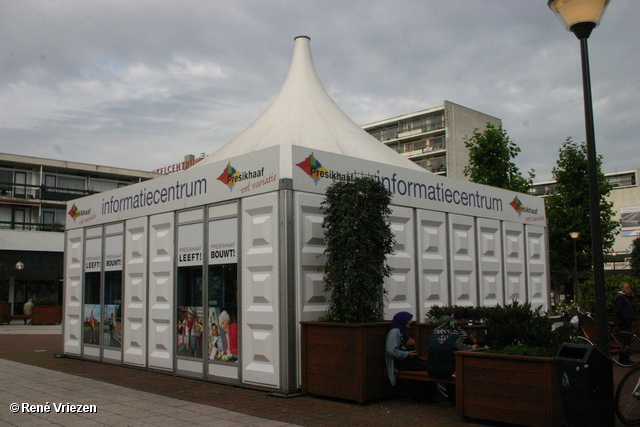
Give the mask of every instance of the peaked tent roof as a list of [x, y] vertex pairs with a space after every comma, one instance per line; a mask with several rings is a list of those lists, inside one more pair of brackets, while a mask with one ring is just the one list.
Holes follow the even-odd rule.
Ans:
[[317, 75], [311, 54], [309, 37], [301, 36], [295, 38], [293, 59], [289, 73], [283, 86], [276, 98], [263, 114], [235, 138], [193, 167], [197, 167], [239, 155], [274, 146], [280, 146], [280, 178], [292, 178], [292, 145], [296, 145], [349, 156], [428, 173], [425, 169], [397, 153], [364, 131], [343, 112], [328, 95]]

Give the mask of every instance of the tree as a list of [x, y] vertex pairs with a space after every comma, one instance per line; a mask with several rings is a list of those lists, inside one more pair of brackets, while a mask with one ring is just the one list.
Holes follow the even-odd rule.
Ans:
[[631, 255], [630, 266], [635, 276], [640, 278], [640, 236], [639, 238], [634, 239], [631, 245]]
[[509, 190], [526, 193], [531, 189], [535, 175], [533, 170], [528, 172], [529, 178], [524, 177], [519, 169], [512, 161], [521, 151], [501, 127], [497, 128], [492, 123], [487, 123], [485, 131], [481, 133], [476, 128], [471, 138], [465, 138], [464, 142], [469, 151], [469, 165], [465, 167], [464, 174], [469, 177], [471, 182], [488, 185]]
[[393, 253], [394, 237], [389, 221], [391, 194], [381, 183], [371, 178], [357, 178], [352, 181], [336, 181], [327, 189], [325, 198], [321, 205], [325, 215], [322, 226], [325, 230], [326, 258], [324, 265], [324, 289], [329, 295], [328, 308], [324, 320], [337, 322], [356, 323], [378, 322], [384, 319], [384, 278], [390, 275], [391, 269], [386, 262], [386, 257]]
[[[577, 144], [568, 137], [559, 151], [559, 157], [552, 173], [556, 183], [555, 192], [546, 198], [546, 209], [549, 237], [551, 282], [556, 290], [561, 284], [570, 289], [574, 278], [574, 242], [576, 250], [575, 258], [579, 276], [586, 277], [592, 270], [592, 255], [587, 160], [587, 148], [585, 143]], [[607, 180], [601, 170], [602, 156], [597, 157], [597, 170], [602, 228], [603, 248], [604, 253], [611, 251], [620, 223], [614, 219], [613, 203], [606, 200], [612, 189], [612, 185]], [[569, 233], [580, 232], [575, 243]]]

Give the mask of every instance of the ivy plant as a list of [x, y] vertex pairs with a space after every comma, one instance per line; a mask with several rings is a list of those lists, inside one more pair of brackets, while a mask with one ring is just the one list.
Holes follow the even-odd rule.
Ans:
[[389, 219], [391, 194], [378, 180], [366, 177], [345, 181], [337, 181], [327, 188], [326, 196], [321, 205], [324, 216], [323, 225], [326, 248], [323, 268], [324, 274], [324, 289], [328, 294], [328, 310], [322, 320], [349, 323], [365, 323], [382, 321], [384, 317], [384, 279], [390, 275], [391, 270], [386, 261], [388, 255], [392, 255], [395, 242]]

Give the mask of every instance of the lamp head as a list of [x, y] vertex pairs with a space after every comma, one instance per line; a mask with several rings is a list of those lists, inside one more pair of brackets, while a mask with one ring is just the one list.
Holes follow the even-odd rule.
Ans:
[[572, 239], [576, 239], [580, 236], [580, 232], [570, 232], [570, 235]]
[[566, 29], [573, 32], [579, 39], [584, 38], [588, 38], [592, 30], [598, 26], [606, 8], [611, 0], [548, 0], [548, 6], [556, 15]]

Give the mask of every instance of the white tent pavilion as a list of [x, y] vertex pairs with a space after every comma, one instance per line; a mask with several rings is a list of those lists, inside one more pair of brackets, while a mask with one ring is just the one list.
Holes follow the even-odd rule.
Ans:
[[191, 169], [69, 202], [65, 236], [64, 317], [64, 353], [68, 356], [153, 369], [208, 380], [289, 393], [300, 389], [299, 322], [318, 319], [327, 309], [320, 269], [324, 249], [321, 204], [327, 187], [335, 180], [364, 175], [375, 177], [393, 193], [391, 220], [397, 243], [389, 262], [394, 271], [386, 282], [388, 302], [385, 313], [388, 320], [399, 311], [411, 311], [420, 322], [433, 305], [490, 306], [519, 299], [547, 309], [549, 301], [547, 231], [542, 198], [456, 180], [427, 172], [365, 133], [338, 108], [322, 87], [312, 63], [308, 37], [297, 37], [291, 69], [282, 90], [268, 109], [244, 132]]

